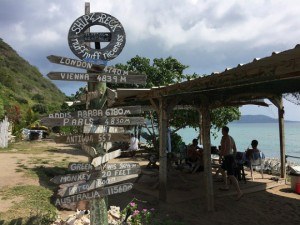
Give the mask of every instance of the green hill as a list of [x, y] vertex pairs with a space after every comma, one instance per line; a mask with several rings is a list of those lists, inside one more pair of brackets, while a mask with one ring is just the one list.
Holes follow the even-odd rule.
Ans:
[[35, 112], [39, 114], [46, 114], [59, 109], [65, 99], [65, 95], [52, 83], [41, 74], [36, 67], [31, 65], [17, 54], [17, 52], [13, 49], [0, 38], [0, 118], [4, 112], [8, 113], [8, 108], [16, 107], [20, 108], [22, 115], [31, 108]]

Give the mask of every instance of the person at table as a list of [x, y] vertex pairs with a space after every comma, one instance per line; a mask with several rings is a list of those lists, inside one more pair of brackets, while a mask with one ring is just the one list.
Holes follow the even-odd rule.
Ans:
[[188, 162], [190, 163], [194, 163], [200, 166], [201, 168], [199, 169], [203, 169], [203, 149], [198, 146], [198, 141], [197, 139], [193, 139], [192, 144], [188, 146], [187, 150], [187, 154]]
[[235, 154], [237, 151], [234, 139], [229, 135], [229, 128], [225, 125], [222, 129], [222, 133], [221, 146], [220, 157], [222, 157], [223, 161], [221, 167], [221, 171], [223, 178], [225, 184], [223, 188], [219, 188], [222, 190], [229, 190], [228, 184], [227, 181], [226, 173], [227, 171], [227, 175], [231, 182], [234, 186], [237, 192], [237, 196], [236, 200], [239, 200], [243, 195], [243, 194], [239, 186], [239, 184], [235, 176], [234, 175], [236, 165], [235, 160]]
[[254, 160], [258, 158], [259, 156], [260, 158], [260, 151], [257, 147], [258, 145], [258, 141], [256, 140], [252, 140], [251, 145], [252, 149], [250, 149], [248, 148], [245, 153], [246, 161], [248, 167], [249, 165], [250, 160]]

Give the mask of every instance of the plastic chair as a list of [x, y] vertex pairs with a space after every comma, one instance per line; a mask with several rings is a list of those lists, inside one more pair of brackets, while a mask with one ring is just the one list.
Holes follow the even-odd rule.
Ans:
[[265, 157], [264, 153], [260, 152], [257, 153], [254, 153], [253, 152], [252, 157], [249, 162], [250, 164], [251, 175], [252, 181], [254, 181], [253, 172], [253, 167], [259, 167], [260, 169], [261, 175], [263, 180], [263, 176], [264, 164]]

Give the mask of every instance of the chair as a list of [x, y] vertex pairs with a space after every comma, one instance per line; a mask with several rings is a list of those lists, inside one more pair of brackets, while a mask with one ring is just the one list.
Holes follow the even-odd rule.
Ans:
[[252, 157], [249, 161], [250, 165], [251, 175], [252, 181], [254, 181], [253, 172], [253, 168], [255, 167], [259, 167], [261, 174], [263, 180], [263, 176], [264, 164], [265, 157], [264, 153], [260, 152], [256, 152], [258, 153], [254, 153], [253, 152]]
[[235, 156], [236, 164], [236, 168], [235, 175], [239, 181], [244, 180], [245, 184], [246, 183], [246, 179], [244, 170], [245, 158], [245, 153], [243, 152], [237, 152]]

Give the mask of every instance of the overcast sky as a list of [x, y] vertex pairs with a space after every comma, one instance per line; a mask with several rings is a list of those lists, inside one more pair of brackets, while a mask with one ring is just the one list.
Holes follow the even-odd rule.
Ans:
[[[75, 71], [70, 67], [52, 64], [45, 58], [49, 55], [55, 55], [76, 58], [69, 48], [67, 38], [68, 32], [71, 25], [76, 19], [84, 14], [84, 2], [91, 2], [91, 12], [105, 12], [117, 18], [122, 24], [126, 33], [126, 44], [120, 55], [115, 59], [109, 62], [109, 66], [118, 63], [125, 63], [134, 56], [138, 55], [152, 59], [171, 56], [178, 59], [182, 63], [190, 67], [184, 73], [208, 74], [237, 66], [238, 64], [251, 62], [255, 58], [262, 58], [268, 56], [274, 51], [281, 51], [293, 48], [299, 43], [300, 31], [299, 27], [300, 3], [294, 0], [188, 0], [49, 0], [0, 0], [0, 37], [15, 49], [19, 54], [36, 67], [45, 75], [51, 71]], [[273, 117], [277, 117], [277, 110], [274, 106], [268, 108], [253, 106], [248, 106], [241, 109], [243, 114], [264, 114]], [[300, 120], [300, 107], [285, 101], [286, 119], [295, 120]], [[59, 88], [68, 95], [75, 92], [84, 84], [66, 81], [56, 83]]]

